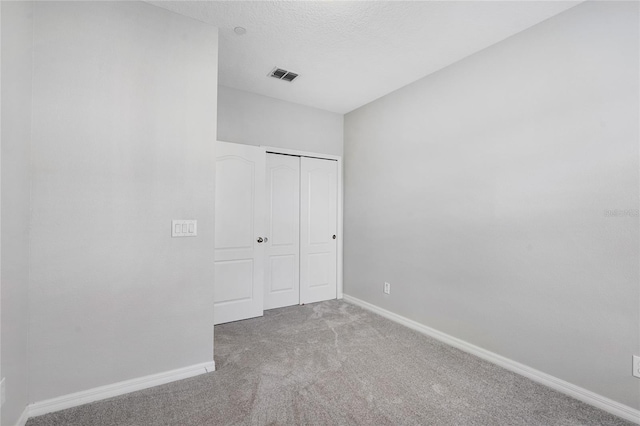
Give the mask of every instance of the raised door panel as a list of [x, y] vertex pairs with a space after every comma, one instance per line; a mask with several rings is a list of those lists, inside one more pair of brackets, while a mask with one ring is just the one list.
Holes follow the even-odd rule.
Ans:
[[284, 292], [295, 292], [298, 284], [298, 280], [297, 278], [298, 272], [297, 257], [294, 255], [271, 255], [269, 261], [269, 292], [271, 295]]
[[219, 158], [216, 165], [216, 205], [215, 228], [215, 240], [216, 248], [220, 251], [224, 250], [251, 249], [253, 246], [255, 207], [254, 199], [255, 195], [254, 183], [255, 179], [255, 163], [238, 156], [234, 155]]

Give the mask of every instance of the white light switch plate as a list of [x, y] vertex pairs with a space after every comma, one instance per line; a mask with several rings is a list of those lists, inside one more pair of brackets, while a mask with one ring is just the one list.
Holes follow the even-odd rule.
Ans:
[[640, 378], [640, 356], [633, 355], [633, 376]]
[[172, 237], [193, 237], [197, 236], [197, 220], [172, 220]]

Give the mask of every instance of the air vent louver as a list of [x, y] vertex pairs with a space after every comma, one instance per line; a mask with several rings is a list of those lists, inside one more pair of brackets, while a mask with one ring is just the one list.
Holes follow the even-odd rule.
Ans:
[[279, 68], [276, 68], [276, 69], [272, 71], [271, 76], [276, 78], [280, 79], [285, 75], [287, 74], [287, 71]]
[[286, 81], [291, 82], [299, 76], [297, 73], [295, 73], [279, 68], [275, 67], [270, 73], [269, 76], [275, 78]]
[[290, 82], [294, 80], [294, 79], [298, 77], [298, 74], [290, 72], [289, 72], [281, 78], [283, 79], [281, 80], [285, 80]]

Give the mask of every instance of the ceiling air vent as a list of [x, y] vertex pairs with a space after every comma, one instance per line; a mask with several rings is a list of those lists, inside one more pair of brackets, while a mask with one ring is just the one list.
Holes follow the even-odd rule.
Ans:
[[270, 73], [269, 76], [282, 80], [286, 81], [291, 82], [298, 77], [298, 74], [279, 68], [275, 67]]

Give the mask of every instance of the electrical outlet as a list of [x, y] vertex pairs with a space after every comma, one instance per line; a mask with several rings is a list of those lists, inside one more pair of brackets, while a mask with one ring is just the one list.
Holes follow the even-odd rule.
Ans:
[[640, 356], [633, 355], [633, 376], [640, 378]]
[[6, 400], [6, 393], [5, 382], [5, 378], [3, 378], [0, 382], [0, 406], [4, 405]]
[[386, 294], [390, 294], [390, 290], [391, 284], [387, 282], [384, 283], [383, 292]]

